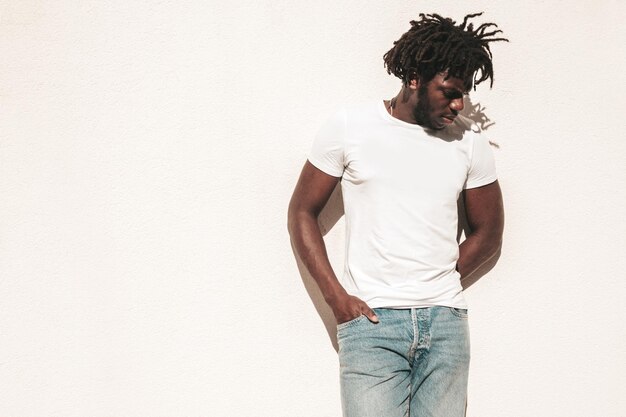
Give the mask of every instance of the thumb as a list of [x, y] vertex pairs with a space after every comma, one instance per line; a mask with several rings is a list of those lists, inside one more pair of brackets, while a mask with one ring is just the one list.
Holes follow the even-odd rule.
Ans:
[[377, 316], [373, 310], [369, 309], [365, 314], [371, 322], [375, 323], [379, 323], [379, 320]]

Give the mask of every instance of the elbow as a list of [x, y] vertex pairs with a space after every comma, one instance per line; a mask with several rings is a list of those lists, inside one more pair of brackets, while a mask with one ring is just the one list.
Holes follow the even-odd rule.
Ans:
[[492, 230], [478, 229], [480, 230], [475, 230], [470, 234], [479, 248], [485, 258], [490, 258], [498, 253], [501, 249], [503, 240], [502, 237], [502, 232], [498, 230]]
[[496, 233], [490, 235], [486, 240], [485, 247], [486, 245], [486, 251], [490, 258], [498, 254], [501, 250], [503, 241], [502, 236], [502, 232]]
[[500, 252], [503, 242], [504, 220], [502, 215], [498, 222], [493, 222], [492, 224], [478, 230], [478, 234], [482, 237], [482, 241], [486, 251], [492, 256]]
[[292, 197], [289, 203], [287, 213], [287, 228], [290, 235], [291, 237], [292, 235], [296, 225], [297, 212], [298, 210], [295, 199]]
[[297, 227], [297, 223], [296, 219], [297, 217], [295, 213], [290, 210], [288, 212], [287, 225], [287, 229], [290, 236], [293, 237], [293, 235]]
[[287, 217], [287, 229], [290, 235], [291, 237], [296, 226], [295, 225], [296, 221], [295, 220], [296, 217], [295, 212], [291, 205], [290, 205], [288, 210]]
[[302, 204], [298, 199], [292, 198], [289, 204], [287, 212], [287, 228], [290, 235], [292, 237], [301, 230], [303, 225], [312, 221], [316, 223], [319, 215], [320, 210], [316, 207], [312, 207], [307, 204]]
[[502, 246], [502, 240], [501, 238], [496, 242], [495, 242], [491, 248], [491, 256], [494, 256], [501, 252]]
[[292, 238], [301, 228], [301, 224], [305, 217], [308, 213], [294, 205], [295, 204], [290, 204], [288, 211], [287, 218], [287, 227], [289, 234]]

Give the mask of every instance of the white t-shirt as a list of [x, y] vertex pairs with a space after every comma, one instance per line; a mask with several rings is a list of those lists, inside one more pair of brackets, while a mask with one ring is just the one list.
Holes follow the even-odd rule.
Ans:
[[331, 116], [316, 135], [308, 160], [316, 167], [329, 175], [341, 178], [346, 230], [344, 272], [339, 278], [347, 292], [362, 299], [371, 307], [408, 308], [440, 305], [467, 309], [460, 282], [460, 275], [455, 269], [459, 254], [457, 239], [458, 218], [457, 201], [461, 190], [490, 184], [497, 179], [493, 154], [488, 142], [468, 119], [458, 116], [454, 123], [441, 131], [435, 131], [391, 117], [381, 100], [342, 107]]

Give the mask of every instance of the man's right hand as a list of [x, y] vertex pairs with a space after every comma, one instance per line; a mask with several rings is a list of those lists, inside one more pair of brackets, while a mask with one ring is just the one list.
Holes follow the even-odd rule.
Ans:
[[318, 222], [318, 217], [321, 211], [326, 204], [340, 179], [325, 173], [313, 165], [307, 159], [289, 204], [288, 217], [288, 228], [292, 242], [298, 255], [315, 281], [333, 312], [338, 323], [342, 323], [364, 315], [374, 323], [378, 323], [378, 319], [372, 309], [363, 301], [356, 297], [348, 295], [338, 281], [329, 262], [322, 234]]
[[338, 324], [344, 323], [354, 319], [364, 314], [372, 323], [378, 323], [379, 319], [371, 308], [363, 301], [357, 297], [347, 294], [339, 298], [330, 303], [329, 304], [334, 314]]

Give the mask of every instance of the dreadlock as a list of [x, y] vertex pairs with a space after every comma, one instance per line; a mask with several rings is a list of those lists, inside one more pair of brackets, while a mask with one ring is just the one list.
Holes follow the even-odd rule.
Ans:
[[[429, 82], [436, 74], [447, 70], [446, 78], [455, 77], [465, 80], [473, 79], [474, 88], [483, 81], [490, 79], [490, 88], [493, 84], [493, 77], [492, 54], [489, 47], [490, 42], [509, 40], [504, 38], [495, 38], [492, 36], [503, 31], [499, 30], [487, 31], [498, 27], [493, 23], [484, 23], [475, 29], [472, 23], [467, 24], [469, 19], [482, 15], [482, 12], [467, 15], [459, 26], [449, 18], [445, 18], [437, 14], [420, 14], [420, 20], [410, 22], [412, 27], [397, 40], [394, 45], [383, 57], [384, 63], [388, 73], [400, 78], [406, 86], [417, 75]], [[477, 76], [480, 69], [480, 77]]]

